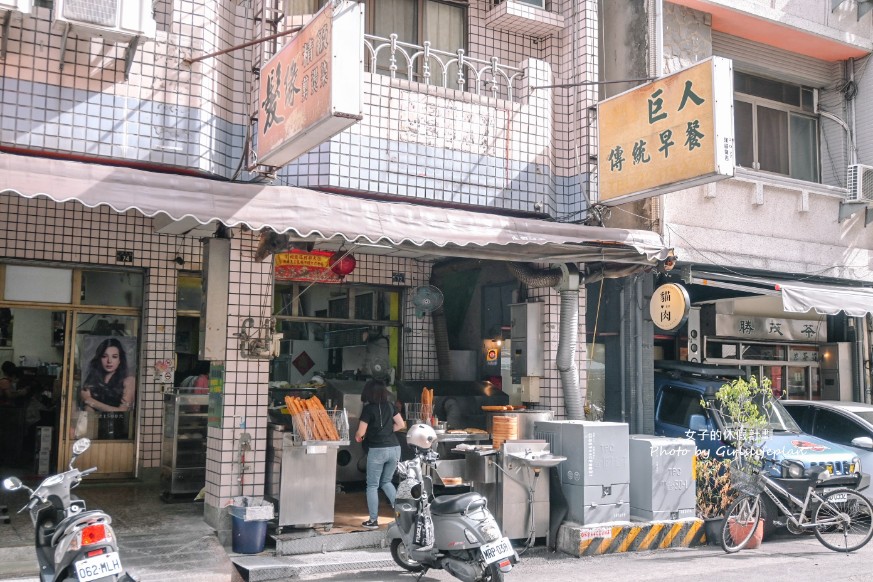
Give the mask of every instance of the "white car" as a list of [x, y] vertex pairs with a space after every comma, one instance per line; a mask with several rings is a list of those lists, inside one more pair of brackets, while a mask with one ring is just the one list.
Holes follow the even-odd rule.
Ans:
[[[842, 446], [856, 454], [861, 460], [862, 471], [869, 474], [873, 469], [873, 405], [853, 402], [833, 401], [785, 400], [779, 402], [784, 406], [804, 432]], [[873, 487], [869, 487], [861, 492], [867, 497], [873, 499]]]

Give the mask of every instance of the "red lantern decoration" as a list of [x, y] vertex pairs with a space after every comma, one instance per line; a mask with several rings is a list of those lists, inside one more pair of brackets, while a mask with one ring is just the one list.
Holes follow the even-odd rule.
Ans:
[[353, 255], [341, 251], [337, 251], [331, 256], [330, 260], [331, 270], [339, 276], [343, 277], [353, 272], [356, 267], [357, 262]]

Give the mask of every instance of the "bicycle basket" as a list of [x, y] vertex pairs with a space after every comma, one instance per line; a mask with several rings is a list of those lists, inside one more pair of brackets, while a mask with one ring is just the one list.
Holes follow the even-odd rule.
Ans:
[[732, 470], [730, 473], [730, 479], [732, 488], [741, 493], [749, 495], [759, 495], [763, 490], [762, 480], [755, 474], [750, 474], [746, 472], [738, 470]]

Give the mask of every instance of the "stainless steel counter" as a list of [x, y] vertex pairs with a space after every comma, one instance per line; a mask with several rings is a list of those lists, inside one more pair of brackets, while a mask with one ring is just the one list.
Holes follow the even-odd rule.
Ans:
[[340, 442], [324, 441], [298, 442], [290, 428], [275, 424], [268, 424], [267, 464], [265, 496], [278, 506], [278, 530], [286, 526], [313, 527], [319, 525], [328, 530], [333, 525], [336, 486], [337, 454]]

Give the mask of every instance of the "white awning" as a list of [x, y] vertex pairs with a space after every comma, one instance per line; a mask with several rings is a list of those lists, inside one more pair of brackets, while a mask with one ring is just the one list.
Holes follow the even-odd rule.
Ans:
[[781, 291], [784, 310], [790, 312], [805, 313], [812, 310], [819, 314], [834, 315], [843, 310], [848, 316], [861, 317], [868, 313], [873, 313], [873, 289], [868, 288], [827, 286], [802, 283], [781, 283], [779, 287]]
[[163, 213], [176, 220], [193, 220], [202, 225], [218, 220], [228, 226], [246, 225], [256, 231], [267, 227], [279, 233], [290, 233], [296, 240], [328, 240], [391, 247], [383, 254], [458, 256], [532, 262], [596, 262], [651, 266], [671, 255], [658, 234], [648, 231], [604, 228], [404, 203], [379, 201], [294, 187], [248, 184], [94, 164], [0, 153], [0, 192], [13, 192], [25, 197], [46, 196], [58, 202], [76, 200], [89, 207], [107, 205], [119, 212], [136, 210], [149, 217]]
[[784, 311], [795, 313], [806, 313], [812, 310], [821, 315], [835, 315], [841, 311], [852, 317], [861, 317], [868, 313], [873, 314], [873, 288], [852, 286], [829, 285], [792, 280], [765, 279], [718, 273], [712, 273], [695, 271], [691, 281], [694, 283], [765, 295], [781, 295]]

